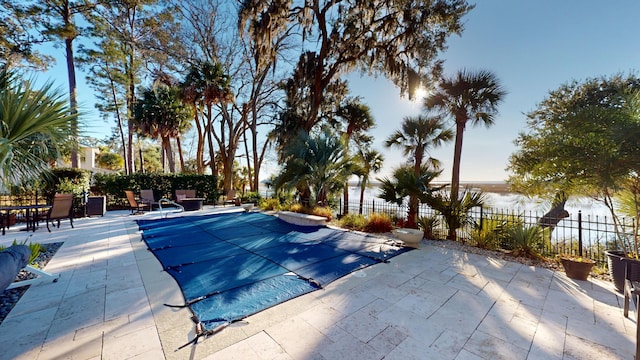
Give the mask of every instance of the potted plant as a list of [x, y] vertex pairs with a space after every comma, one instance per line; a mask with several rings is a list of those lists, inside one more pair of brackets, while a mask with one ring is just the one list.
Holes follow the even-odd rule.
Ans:
[[567, 276], [572, 279], [579, 280], [587, 280], [588, 277], [595, 263], [593, 260], [583, 257], [567, 255], [564, 255], [559, 258]]

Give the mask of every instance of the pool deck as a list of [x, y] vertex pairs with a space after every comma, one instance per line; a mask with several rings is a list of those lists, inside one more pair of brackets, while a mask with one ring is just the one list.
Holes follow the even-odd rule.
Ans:
[[[421, 248], [395, 257], [388, 264], [379, 264], [350, 274], [322, 289], [265, 310], [192, 345], [177, 349], [195, 336], [190, 310], [165, 307], [164, 303], [179, 304], [184, 302], [178, 286], [146, 248], [137, 229], [135, 219], [159, 217], [159, 211], [135, 216], [126, 211], [110, 211], [103, 217], [76, 219], [72, 230], [67, 220], [49, 234], [43, 225], [34, 233], [30, 242], [65, 242], [44, 270], [61, 274], [58, 282], [32, 285], [0, 326], [0, 359], [359, 359], [634, 359], [636, 322], [623, 317], [621, 294], [614, 291], [611, 283], [599, 280], [575, 281], [567, 278], [563, 273], [423, 244]], [[26, 238], [26, 233], [13, 228], [0, 240], [3, 246]], [[206, 207], [202, 210], [183, 215], [235, 210], [235, 207], [219, 208]]]

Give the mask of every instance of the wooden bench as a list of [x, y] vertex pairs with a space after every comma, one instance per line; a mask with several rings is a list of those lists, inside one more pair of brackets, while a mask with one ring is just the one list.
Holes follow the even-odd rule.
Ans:
[[277, 216], [284, 221], [293, 224], [303, 226], [321, 226], [326, 225], [327, 219], [324, 217], [319, 216], [286, 211], [277, 212]]

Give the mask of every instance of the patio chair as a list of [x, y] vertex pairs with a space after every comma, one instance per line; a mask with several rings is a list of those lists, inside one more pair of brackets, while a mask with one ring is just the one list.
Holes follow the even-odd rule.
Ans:
[[149, 205], [151, 211], [154, 207], [158, 208], [159, 204], [155, 199], [154, 193], [152, 189], [142, 189], [140, 192], [140, 202], [144, 203]]
[[224, 201], [224, 205], [229, 204], [235, 205], [237, 203], [236, 198], [237, 197], [235, 189], [231, 189], [227, 194]]
[[46, 217], [46, 221], [47, 231], [52, 232], [49, 226], [49, 222], [57, 221], [57, 227], [60, 228], [60, 219], [69, 219], [71, 227], [74, 228], [73, 221], [73, 194], [55, 194], [53, 201], [52, 206], [47, 213]]
[[149, 208], [149, 205], [142, 202], [138, 202], [132, 190], [125, 190], [125, 193], [130, 206], [131, 213], [134, 214], [139, 214], [143, 212], [145, 208]]

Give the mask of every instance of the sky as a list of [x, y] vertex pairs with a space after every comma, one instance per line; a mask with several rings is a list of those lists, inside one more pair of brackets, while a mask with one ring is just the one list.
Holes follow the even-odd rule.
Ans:
[[[621, 0], [610, 2], [598, 0], [478, 0], [475, 8], [463, 18], [464, 30], [460, 36], [452, 35], [448, 41], [448, 49], [439, 56], [444, 60], [445, 75], [449, 76], [461, 69], [476, 70], [488, 70], [494, 72], [508, 93], [499, 109], [494, 125], [489, 128], [468, 126], [464, 134], [460, 177], [463, 182], [505, 181], [508, 177], [507, 168], [509, 156], [518, 149], [514, 142], [520, 132], [527, 130], [525, 113], [532, 111], [551, 91], [570, 81], [624, 73], [637, 73], [640, 68], [640, 32], [636, 20], [640, 12], [640, 0]], [[411, 101], [400, 97], [398, 88], [384, 78], [362, 77], [358, 72], [348, 75], [352, 95], [360, 96], [371, 109], [377, 125], [371, 132], [375, 139], [374, 147], [386, 157], [384, 168], [377, 176], [388, 176], [392, 170], [406, 160], [399, 150], [384, 148], [384, 141], [394, 131], [400, 128], [403, 117], [420, 115], [422, 108], [420, 101]], [[94, 109], [95, 98], [81, 71], [77, 75], [79, 104], [85, 113], [86, 135], [101, 139], [108, 135], [113, 124], [102, 120]], [[453, 156], [453, 142], [431, 151], [430, 155], [441, 161], [443, 172], [438, 181], [450, 181]], [[46, 75], [59, 86], [68, 89], [63, 49], [55, 51], [57, 65]], [[261, 174], [266, 175], [276, 170], [272, 163], [267, 165]]]

